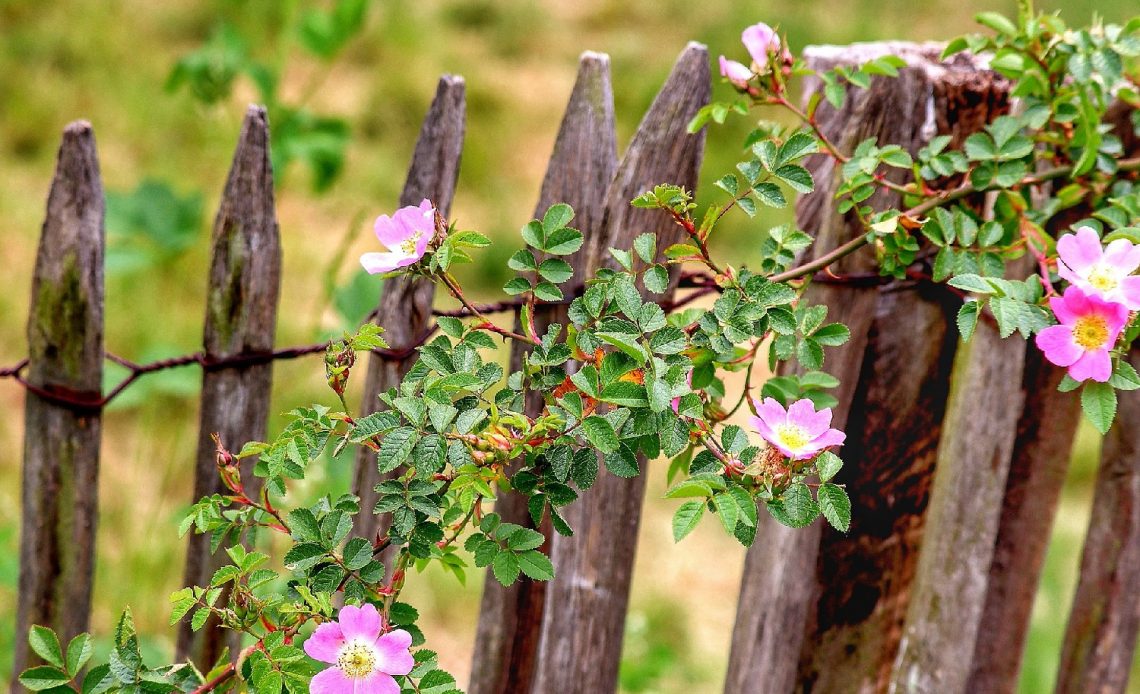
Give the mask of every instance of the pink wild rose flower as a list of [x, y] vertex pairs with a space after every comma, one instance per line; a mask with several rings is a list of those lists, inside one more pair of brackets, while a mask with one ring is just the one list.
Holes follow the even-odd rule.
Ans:
[[830, 407], [817, 411], [811, 400], [805, 398], [793, 402], [786, 411], [775, 398], [768, 397], [756, 406], [758, 416], [750, 418], [750, 422], [764, 439], [793, 461], [809, 459], [828, 447], [843, 445], [846, 434], [830, 427], [832, 414]]
[[1112, 373], [1110, 352], [1128, 320], [1128, 309], [1122, 304], [1103, 301], [1095, 296], [1086, 294], [1077, 286], [1070, 286], [1062, 296], [1050, 298], [1050, 305], [1060, 324], [1042, 330], [1036, 337], [1036, 344], [1049, 362], [1067, 368], [1069, 376], [1078, 381], [1091, 380], [1102, 382], [1108, 381]]
[[741, 40], [752, 57], [754, 70], [761, 73], [768, 67], [769, 53], [778, 53], [780, 49], [780, 39], [776, 32], [768, 25], [762, 22], [748, 27], [743, 31]]
[[1140, 310], [1140, 276], [1131, 275], [1140, 265], [1140, 247], [1125, 239], [1116, 239], [1103, 248], [1101, 240], [1091, 227], [1083, 226], [1074, 234], [1066, 234], [1057, 241], [1058, 258], [1058, 271], [1061, 277], [1080, 289], [1085, 295], [1098, 298], [1108, 302], [1122, 304], [1130, 310]]
[[749, 81], [753, 74], [752, 70], [748, 67], [739, 62], [727, 59], [723, 54], [719, 58], [720, 72], [722, 76], [728, 79], [731, 84], [740, 89], [747, 89]]
[[435, 232], [435, 210], [430, 200], [424, 199], [419, 206], [410, 206], [399, 209], [390, 217], [381, 214], [375, 221], [374, 230], [379, 241], [390, 250], [386, 253], [376, 252], [366, 253], [361, 256], [361, 263], [369, 274], [377, 274], [391, 271], [414, 264], [422, 258]]
[[347, 605], [341, 608], [337, 621], [321, 624], [304, 643], [304, 650], [313, 659], [334, 665], [319, 673], [311, 680], [310, 689], [313, 694], [399, 694], [400, 688], [392, 675], [406, 675], [414, 668], [414, 660], [409, 648], [413, 637], [403, 629], [381, 634], [382, 625], [381, 618], [375, 606], [366, 604], [361, 607]]

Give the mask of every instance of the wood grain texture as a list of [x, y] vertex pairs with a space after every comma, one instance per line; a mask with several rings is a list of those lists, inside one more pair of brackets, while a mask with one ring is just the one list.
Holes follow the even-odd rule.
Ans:
[[[88, 629], [94, 566], [101, 417], [100, 410], [62, 406], [30, 391], [26, 393], [19, 587], [11, 690], [18, 691], [17, 675], [25, 668], [40, 661], [29, 651], [26, 636], [32, 623], [49, 626], [66, 640]], [[29, 355], [26, 380], [37, 388], [94, 401], [101, 396], [104, 350], [104, 197], [93, 131], [89, 123], [81, 121], [68, 125], [63, 132], [36, 259], [27, 332]]]
[[[275, 210], [266, 109], [251, 105], [245, 117], [213, 229], [203, 344], [207, 360], [234, 356], [265, 354], [273, 350], [281, 275], [281, 248]], [[237, 450], [248, 441], [265, 440], [272, 382], [272, 362], [214, 370], [206, 367], [203, 378], [193, 501], [225, 490], [217, 471], [215, 433], [227, 448]], [[179, 626], [177, 658], [190, 658], [202, 668], [210, 668], [227, 646], [235, 656], [239, 635], [220, 629], [214, 619], [198, 632], [192, 632], [187, 621]], [[209, 534], [190, 535], [182, 586], [207, 586], [216, 569], [229, 561], [222, 547], [211, 555]], [[261, 480], [252, 474], [252, 460], [242, 466], [242, 481], [252, 499], [260, 492]]]
[[[879, 290], [871, 329], [848, 423], [849, 438], [842, 452], [846, 464], [837, 479], [846, 486], [856, 512], [847, 534], [824, 527], [816, 567], [817, 600], [809, 613], [805, 639], [801, 649], [797, 687], [806, 691], [883, 691], [887, 685], [905, 616], [920, 545], [958, 337], [953, 321], [961, 300], [939, 287], [900, 281]], [[934, 135], [947, 135], [958, 143], [1007, 108], [1006, 85], [965, 56], [946, 62], [940, 61], [940, 45], [889, 44], [881, 50], [901, 55], [909, 64], [896, 80], [884, 80], [884, 86], [894, 83], [898, 123], [892, 140], [913, 154]], [[855, 46], [865, 56], [868, 46]]]
[[[810, 303], [829, 306], [828, 319], [847, 323], [853, 338], [841, 347], [828, 349], [825, 369], [841, 378], [832, 425], [847, 429], [848, 439], [841, 452], [846, 464], [839, 478], [854, 501], [851, 531], [842, 535], [819, 522], [801, 530], [789, 530], [766, 517], [747, 556], [725, 692], [874, 691], [884, 688], [905, 609], [906, 590], [921, 530], [957, 334], [948, 327], [957, 303], [940, 290], [920, 290], [905, 282], [878, 288], [813, 285], [805, 296]], [[851, 92], [840, 112], [822, 105], [818, 114], [822, 130], [846, 152], [868, 136], [899, 144], [913, 153], [935, 134], [950, 134], [958, 140], [987, 121], [990, 81], [975, 83], [977, 66], [967, 61], [939, 62], [940, 45], [880, 43], [837, 47], [808, 47], [803, 56], [815, 70], [860, 63], [885, 54], [899, 55], [908, 63], [897, 79], [876, 79], [869, 90]], [[808, 163], [817, 181], [817, 193], [799, 200], [797, 223], [818, 238], [812, 255], [822, 254], [862, 232], [860, 225], [835, 213], [831, 197], [838, 182], [832, 158], [817, 156]], [[875, 270], [874, 256], [863, 251], [837, 264], [839, 273]], [[882, 190], [873, 201], [877, 209], [898, 204], [897, 196]]]
[[[566, 202], [574, 208], [576, 216], [571, 224], [590, 239], [599, 234], [605, 193], [617, 165], [614, 107], [608, 55], [586, 52], [580, 59], [578, 74], [554, 146], [534, 215], [539, 219], [553, 203]], [[529, 692], [536, 668], [541, 627], [546, 606], [546, 583], [523, 578], [507, 589], [488, 575], [484, 585], [469, 692], [473, 694]], [[523, 495], [505, 493], [494, 506], [504, 521], [535, 528]], [[548, 324], [567, 325], [567, 306], [539, 304], [534, 314], [538, 334], [544, 334]], [[567, 258], [576, 273], [566, 286], [579, 285], [587, 275], [585, 251]], [[539, 416], [544, 407], [542, 393], [530, 392], [526, 404], [527, 416]], [[521, 343], [513, 342], [510, 371], [521, 369], [526, 350]], [[548, 517], [538, 528], [548, 539], [552, 534]], [[539, 549], [548, 553], [549, 540]], [[516, 332], [522, 328], [516, 319]]]
[[[594, 486], [565, 511], [566, 518], [576, 535], [570, 539], [555, 535], [550, 544], [557, 577], [547, 586], [547, 603], [554, 608], [545, 611], [537, 667], [531, 692], [588, 692], [600, 694], [615, 691], [645, 483], [644, 473], [633, 479], [621, 479], [602, 469]], [[687, 135], [686, 124], [708, 100], [711, 91], [707, 48], [691, 42], [680, 55], [669, 77], [643, 119], [606, 192], [600, 233], [589, 239], [589, 268], [611, 266], [604, 253], [607, 247], [629, 248], [635, 235], [651, 231], [659, 236], [659, 249], [679, 240], [683, 231], [661, 212], [635, 209], [628, 202], [657, 183], [673, 183], [694, 190], [703, 152], [704, 134]]]
[[[1022, 385], [1025, 345], [1019, 338], [1002, 339], [992, 321], [980, 321], [970, 341], [959, 345], [938, 455], [924, 533], [898, 653], [890, 677], [890, 691], [947, 694], [972, 691], [968, 688], [976, 639], [987, 596], [987, 586], [1016, 432], [1024, 400]], [[1015, 276], [1024, 276], [1032, 271], [1024, 258], [1009, 268]]]
[[[446, 218], [449, 214], [459, 170], [465, 130], [465, 82], [461, 76], [443, 75], [440, 80], [432, 103], [421, 127], [399, 203], [400, 207], [417, 205], [425, 198], [430, 199], [438, 211]], [[393, 349], [401, 349], [418, 342], [431, 325], [434, 294], [434, 283], [400, 275], [384, 281], [376, 323], [385, 329], [384, 338]], [[355, 533], [370, 539], [386, 533], [388, 518], [372, 514], [377, 498], [374, 487], [381, 481], [375, 454], [361, 446], [356, 455], [354, 491], [361, 499], [361, 512], [357, 517]], [[371, 414], [381, 406], [378, 394], [399, 384], [418, 358], [415, 353], [401, 360], [391, 360], [372, 353], [368, 360], [359, 416]]]
[[[1120, 391], [1117, 418], [1104, 440], [1092, 506], [1092, 513], [1082, 555], [1079, 579], [1065, 634], [1056, 688], [1058, 694], [1105, 694], [1126, 692], [1140, 624], [1140, 391]], [[1140, 351], [1134, 348], [1128, 357], [1133, 366], [1140, 366]]]

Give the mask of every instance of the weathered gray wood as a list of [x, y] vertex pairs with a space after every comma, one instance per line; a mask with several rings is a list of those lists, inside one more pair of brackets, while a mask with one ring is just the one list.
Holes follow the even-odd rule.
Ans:
[[[1056, 688], [1058, 694], [1126, 692], [1140, 624], [1140, 391], [1120, 391], [1117, 419], [1105, 438], [1093, 501], [1092, 514], [1084, 545], [1079, 579], [1066, 630]], [[1129, 359], [1134, 366], [1140, 365], [1140, 350], [1133, 349]]]
[[[615, 124], [608, 55], [588, 52], [581, 56], [578, 74], [555, 143], [534, 215], [539, 218], [552, 203], [567, 202], [577, 213], [573, 225], [590, 239], [600, 232], [604, 196], [617, 164]], [[546, 583], [523, 578], [508, 589], [488, 577], [484, 584], [472, 674], [468, 689], [471, 694], [529, 691], [537, 663], [540, 630], [546, 605]], [[494, 506], [504, 521], [534, 527], [523, 495], [511, 494], [501, 496]], [[550, 323], [567, 324], [567, 307], [563, 305], [539, 305], [534, 312], [538, 334], [543, 334]], [[585, 252], [568, 258], [576, 273], [567, 286], [573, 286], [585, 280]], [[531, 417], [540, 415], [544, 405], [541, 393], [529, 393], [525, 412]], [[521, 369], [527, 349], [516, 341], [512, 346], [511, 371]], [[551, 529], [548, 517], [538, 529], [550, 538]]]
[[[556, 577], [547, 588], [547, 603], [558, 608], [545, 611], [537, 667], [531, 692], [612, 692], [616, 688], [621, 646], [645, 482], [645, 473], [633, 479], [620, 479], [603, 469], [593, 487], [566, 510], [566, 518], [576, 535], [570, 539], [555, 535], [550, 542]], [[678, 58], [672, 72], [643, 119], [606, 192], [601, 233], [590, 239], [589, 268], [610, 265], [603, 253], [607, 247], [629, 248], [635, 235], [649, 231], [659, 235], [659, 248], [678, 241], [684, 232], [662, 213], [632, 208], [628, 201], [658, 183], [673, 183], [694, 190], [703, 152], [704, 134], [686, 135], [686, 124], [708, 100], [711, 91], [707, 48], [691, 42]]]
[[[1019, 339], [1001, 339], [993, 322], [980, 320], [971, 341], [959, 345], [938, 455], [926, 525], [899, 649], [890, 677], [890, 689], [895, 692], [940, 693], [967, 692], [978, 630], [987, 596], [987, 587], [1017, 426], [1023, 403], [1022, 383], [1025, 346]], [[1020, 262], [1020, 271], [1028, 271], [1030, 266]]]
[[[829, 319], [844, 322], [852, 329], [852, 341], [828, 351], [826, 368], [841, 377], [833, 423], [848, 430], [848, 439], [841, 453], [847, 463], [838, 480], [847, 486], [855, 511], [850, 532], [844, 535], [818, 524], [799, 530], [787, 529], [766, 517], [747, 556], [726, 686], [726, 692], [875, 691], [884, 687], [905, 609], [906, 588], [921, 530], [956, 336], [947, 326], [956, 308], [944, 292], [919, 290], [907, 282], [883, 288], [823, 285], [809, 287], [807, 301], [829, 305]], [[900, 55], [908, 64], [897, 79], [876, 79], [869, 90], [851, 92], [841, 112], [822, 105], [818, 114], [821, 129], [845, 151], [867, 137], [902, 145], [913, 153], [933, 135], [946, 132], [959, 140], [985, 122], [990, 110], [973, 111], [989, 97], [989, 81], [973, 84], [977, 66], [962, 60], [943, 65], [938, 59], [941, 46], [890, 43], [807, 48], [803, 55], [816, 70], [862, 62], [886, 54]], [[796, 214], [801, 227], [817, 236], [813, 254], [824, 254], [863, 230], [834, 212], [831, 197], [837, 183], [831, 159], [820, 156], [810, 162], [818, 192], [801, 200]], [[874, 256], [863, 251], [836, 265], [838, 273], [874, 271]], [[877, 207], [899, 204], [897, 196], [882, 190], [873, 201]]]
[[[839, 476], [858, 511], [847, 534], [825, 527], [816, 565], [817, 602], [809, 613], [806, 638], [800, 653], [799, 686], [820, 691], [882, 691], [886, 686], [905, 615], [928, 503], [957, 340], [953, 320], [961, 301], [939, 287], [901, 283], [881, 289], [849, 425], [849, 439], [842, 452], [847, 463]], [[890, 44], [889, 51], [903, 56], [909, 65], [893, 83], [895, 107], [904, 110], [894, 141], [914, 153], [934, 134], [949, 135], [955, 147], [1007, 107], [1005, 83], [965, 56], [943, 63], [938, 45]]]
[[1065, 371], [1048, 363], [1036, 347], [1030, 343], [1027, 348], [1022, 390], [1027, 394], [1023, 411], [1017, 425], [1017, 436], [1002, 506], [1001, 520], [988, 580], [987, 597], [979, 626], [968, 692], [1015, 692], [1033, 605], [1078, 423], [1081, 417], [1078, 396], [1056, 390]]
[[[434, 99], [422, 125], [399, 202], [400, 206], [418, 205], [426, 197], [446, 219], [449, 213], [458, 176], [465, 129], [465, 83], [461, 76], [443, 75], [439, 81]], [[400, 349], [417, 343], [431, 326], [434, 284], [428, 281], [402, 276], [384, 281], [376, 322], [385, 329], [384, 338], [393, 349]], [[354, 493], [360, 497], [362, 513], [357, 517], [356, 532], [370, 540], [387, 532], [388, 518], [371, 514], [377, 498], [374, 488], [381, 481], [374, 452], [361, 447], [356, 458]], [[373, 353], [369, 358], [361, 404], [361, 417], [376, 412], [380, 405], [378, 394], [397, 385], [418, 358], [414, 353], [400, 360], [392, 360]]]
[[[208, 367], [204, 370], [193, 500], [226, 490], [217, 472], [215, 433], [226, 447], [238, 448], [250, 440], [265, 440], [272, 382], [272, 362], [266, 362], [212, 370], [208, 361], [232, 356], [267, 354], [273, 349], [281, 274], [281, 249], [275, 211], [266, 109], [252, 105], [246, 114], [213, 229], [203, 342]], [[211, 667], [227, 646], [236, 655], [237, 635], [218, 628], [214, 621], [195, 634], [184, 621], [180, 626], [177, 648], [178, 659], [189, 657], [202, 668]], [[206, 586], [215, 570], [229, 560], [221, 548], [211, 556], [208, 534], [190, 536], [182, 585]], [[246, 494], [256, 500], [262, 481], [252, 474], [252, 464], [243, 465], [242, 478]]]
[[[26, 397], [19, 585], [12, 681], [13, 692], [18, 690], [17, 675], [34, 661], [25, 639], [31, 624], [51, 626], [65, 640], [88, 628], [95, 553], [99, 451], [101, 438], [101, 409], [85, 409], [60, 404], [29, 391]], [[92, 127], [81, 120], [64, 129], [37, 254], [27, 332], [29, 355], [26, 379], [31, 386], [75, 400], [98, 401], [101, 395], [104, 349], [104, 198]]]

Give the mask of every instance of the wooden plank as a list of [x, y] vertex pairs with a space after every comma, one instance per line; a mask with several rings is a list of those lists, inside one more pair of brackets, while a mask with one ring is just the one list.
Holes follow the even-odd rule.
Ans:
[[[1120, 391], [1117, 419], [1105, 438], [1092, 506], [1092, 514], [1084, 546], [1078, 583], [1066, 630], [1056, 689], [1057, 694], [1126, 692], [1140, 624], [1140, 391]], [[1128, 357], [1133, 366], [1140, 365], [1140, 350], [1133, 349]]]
[[[848, 439], [841, 453], [847, 463], [838, 480], [846, 485], [855, 511], [849, 534], [839, 533], [818, 523], [802, 530], [790, 530], [766, 518], [747, 556], [726, 686], [726, 692], [790, 691], [798, 687], [823, 691], [873, 691], [884, 687], [906, 605], [906, 591], [921, 530], [956, 338], [950, 325], [958, 303], [944, 292], [899, 283], [880, 289], [816, 284], [808, 289], [807, 301], [829, 305], [829, 318], [849, 325], [853, 337], [846, 345], [828, 350], [826, 368], [841, 378], [833, 422], [847, 430]], [[862, 62], [886, 54], [900, 55], [908, 64], [897, 79], [876, 79], [869, 90], [851, 92], [841, 112], [822, 105], [818, 115], [822, 130], [848, 152], [865, 137], [900, 144], [913, 153], [930, 137], [941, 132], [960, 140], [988, 120], [991, 84], [977, 79], [977, 67], [969, 62], [939, 63], [939, 46], [896, 43], [806, 48], [804, 56], [815, 70]], [[818, 192], [799, 201], [798, 223], [818, 238], [813, 255], [825, 253], [863, 230], [833, 211], [832, 194], [837, 183], [831, 158], [817, 157], [811, 164]], [[866, 252], [845, 259], [835, 270], [841, 273], [875, 271], [875, 260]], [[898, 205], [897, 196], [880, 191], [875, 206]]]
[[[268, 361], [216, 370], [210, 368], [209, 361], [233, 356], [266, 354], [273, 350], [281, 275], [281, 250], [275, 210], [266, 109], [252, 105], [247, 111], [214, 224], [203, 339], [206, 362], [203, 380], [193, 500], [225, 491], [217, 471], [215, 433], [226, 447], [238, 448], [248, 441], [266, 439], [272, 380], [272, 363]], [[209, 668], [228, 646], [235, 655], [239, 635], [220, 629], [215, 621], [210, 621], [196, 634], [186, 621], [179, 626], [177, 658], [190, 658], [202, 668]], [[222, 549], [211, 555], [209, 535], [190, 536], [182, 585], [206, 586], [216, 569], [229, 561]], [[252, 474], [252, 464], [243, 465], [242, 478], [247, 494], [255, 499], [261, 488], [261, 480]]]
[[[454, 195], [465, 131], [465, 83], [461, 76], [443, 75], [439, 81], [434, 99], [422, 125], [399, 202], [400, 206], [418, 205], [425, 198], [430, 199], [440, 213], [447, 218]], [[376, 322], [385, 328], [385, 340], [396, 350], [418, 343], [430, 326], [435, 285], [429, 281], [402, 276], [384, 281]], [[357, 519], [356, 532], [369, 539], [386, 533], [388, 518], [371, 514], [377, 498], [374, 488], [381, 480], [375, 454], [361, 446], [356, 457], [354, 491], [361, 499], [361, 512]], [[361, 417], [375, 412], [381, 405], [377, 395], [389, 388], [397, 386], [419, 357], [414, 353], [402, 359], [394, 360], [373, 354], [369, 357], [361, 404]]]
[[[600, 232], [604, 196], [617, 164], [615, 124], [609, 56], [588, 51], [581, 56], [577, 78], [557, 136], [535, 212], [538, 219], [552, 203], [567, 202], [577, 213], [573, 225], [590, 239]], [[472, 694], [529, 691], [536, 668], [540, 631], [546, 604], [546, 583], [523, 578], [507, 589], [489, 576], [485, 580], [476, 641], [478, 645], [468, 690]], [[504, 521], [535, 528], [522, 495], [510, 494], [501, 496], [494, 506]], [[567, 325], [567, 307], [563, 305], [538, 305], [534, 316], [539, 335], [552, 323]], [[576, 272], [568, 286], [578, 285], [585, 279], [585, 252], [567, 258]], [[531, 417], [540, 415], [544, 405], [541, 393], [529, 393], [525, 411]], [[520, 369], [527, 349], [519, 342], [512, 344], [511, 371]], [[548, 517], [538, 529], [549, 538], [552, 531]]]
[[[971, 341], [959, 345], [938, 455], [922, 544], [899, 648], [890, 676], [891, 691], [967, 693], [978, 631], [987, 597], [987, 588], [1016, 432], [1024, 397], [1021, 388], [1026, 345], [1018, 338], [1001, 339], [992, 321], [979, 321]], [[1023, 276], [1032, 265], [1022, 261], [1010, 269]]]
[[[13, 692], [20, 689], [16, 678], [23, 669], [39, 661], [29, 652], [26, 636], [32, 624], [48, 625], [66, 640], [88, 629], [95, 552], [99, 451], [101, 439], [101, 409], [70, 406], [28, 390], [26, 397], [19, 585], [12, 681]], [[27, 330], [29, 356], [26, 379], [30, 387], [73, 400], [95, 402], [100, 400], [104, 352], [104, 196], [91, 124], [79, 120], [64, 128], [38, 249]]]
[[[629, 480], [617, 477], [602, 469], [594, 486], [566, 510], [566, 518], [576, 534], [571, 539], [555, 535], [550, 544], [557, 577], [547, 586], [547, 603], [558, 608], [545, 611], [536, 672], [530, 692], [611, 692], [616, 689], [620, 654], [645, 483], [645, 473]], [[704, 144], [704, 134], [686, 135], [686, 124], [708, 100], [711, 91], [707, 48], [691, 42], [680, 55], [669, 77], [643, 119], [606, 192], [601, 234], [591, 237], [588, 267], [613, 266], [605, 251], [608, 247], [629, 248], [635, 235], [649, 231], [659, 235], [659, 248], [677, 242], [684, 232], [662, 213], [636, 209], [629, 204], [632, 198], [656, 184], [671, 183], [695, 190]]]

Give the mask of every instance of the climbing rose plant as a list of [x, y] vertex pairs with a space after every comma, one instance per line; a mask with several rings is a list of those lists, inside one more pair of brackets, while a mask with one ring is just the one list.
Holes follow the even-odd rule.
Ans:
[[[748, 157], [715, 183], [728, 198], [701, 211], [688, 189], [659, 185], [631, 202], [670, 218], [684, 230], [687, 241], [661, 249], [652, 233], [637, 237], [630, 248], [611, 248], [612, 268], [577, 278], [566, 258], [584, 245], [570, 206], [558, 203], [521, 229], [522, 244], [507, 263], [517, 274], [503, 289], [520, 304], [519, 329], [499, 326], [468, 299], [451, 270], [491, 242], [479, 232], [456, 229], [428, 200], [375, 220], [380, 250], [360, 258], [369, 273], [405, 274], [436, 283], [466, 307], [466, 318], [444, 317], [400, 386], [380, 395], [381, 411], [356, 418], [344, 398], [357, 353], [384, 347], [380, 326], [366, 325], [328, 348], [325, 373], [341, 409], [318, 405], [294, 410], [276, 440], [248, 443], [235, 454], [218, 441], [217, 468], [228, 492], [199, 500], [179, 529], [207, 534], [231, 559], [207, 584], [174, 592], [171, 624], [187, 618], [196, 631], [211, 618], [246, 637], [241, 651], [216, 663], [144, 664], [129, 610], [117, 622], [109, 662], [85, 669], [93, 649], [86, 633], [64, 647], [48, 628], [32, 627], [29, 643], [46, 664], [24, 671], [20, 681], [32, 690], [199, 692], [240, 687], [259, 692], [451, 692], [456, 686], [417, 626], [418, 612], [399, 598], [410, 573], [436, 562], [462, 581], [472, 562], [503, 584], [555, 578], [542, 533], [500, 519], [492, 503], [506, 494], [524, 495], [535, 526], [546, 518], [560, 535], [574, 535], [562, 511], [593, 485], [602, 466], [618, 477], [637, 476], [645, 459], [670, 458], [668, 498], [679, 500], [672, 527], [678, 542], [708, 515], [745, 546], [753, 542], [761, 511], [794, 528], [823, 517], [844, 532], [854, 511], [842, 485], [834, 483], [845, 433], [831, 426], [837, 379], [823, 371], [827, 349], [847, 342], [850, 332], [804, 296], [815, 275], [849, 253], [873, 253], [885, 278], [924, 277], [947, 284], [964, 299], [956, 321], [960, 336], [969, 341], [981, 320], [993, 323], [1002, 337], [1032, 338], [1048, 360], [1068, 370], [1061, 390], [1079, 389], [1085, 415], [1104, 433], [1115, 417], [1116, 391], [1140, 388], [1140, 377], [1124, 357], [1140, 331], [1140, 207], [1139, 160], [1122, 158], [1122, 143], [1102, 121], [1114, 99], [1136, 107], [1140, 21], [1070, 30], [1057, 15], [1035, 15], [1025, 1], [1015, 21], [990, 12], [978, 18], [992, 33], [953, 40], [944, 52], [988, 55], [992, 68], [1009, 79], [1019, 106], [951, 150], [949, 136], [934, 137], [914, 156], [895, 144], [869, 139], [844, 152], [817, 128], [816, 113], [822, 102], [839, 109], [849, 91], [896, 75], [903, 61], [888, 55], [854, 67], [812, 71], [767, 24], [751, 25], [741, 35], [748, 64], [720, 56], [719, 69], [740, 97], [701, 109], [691, 130], [755, 109], [782, 109], [797, 118], [793, 127], [764, 122], [746, 139]], [[790, 195], [814, 193], [807, 157], [830, 157], [839, 178], [834, 208], [863, 225], [863, 235], [806, 263], [800, 260], [815, 239], [790, 224], [763, 231], [757, 268], [735, 267], [713, 257], [708, 245], [726, 213], [754, 216], [761, 207], [784, 208]], [[316, 465], [352, 445], [372, 450], [383, 477], [373, 509], [351, 494], [329, 495], [308, 506], [292, 504], [291, 489]], [[720, 292], [712, 307], [665, 311], [660, 302], [681, 267], [707, 274]], [[535, 306], [569, 300], [569, 323], [538, 330]], [[789, 81], [811, 75], [825, 87], [802, 108], [788, 101]], [[516, 341], [527, 348], [522, 369], [506, 374], [495, 352]], [[359, 513], [383, 514], [388, 529], [375, 538], [353, 534]], [[1056, 215], [1080, 204], [1091, 216], [1050, 234]], [[287, 548], [279, 561], [258, 550], [268, 532]], [[903, 203], [880, 210], [868, 201], [884, 187]], [[531, 393], [541, 394], [542, 412], [528, 417], [522, 404]], [[1018, 278], [1008, 265], [1027, 255], [1035, 271]], [[742, 391], [730, 392], [725, 373], [744, 371]], [[265, 480], [258, 494], [246, 495], [250, 474]], [[745, 406], [751, 413], [744, 428], [728, 421]], [[781, 374], [758, 382], [762, 370]]]

